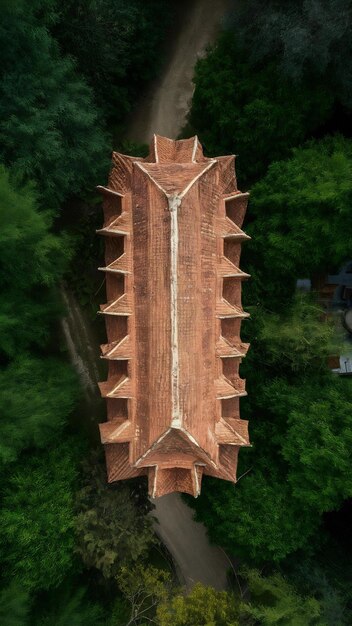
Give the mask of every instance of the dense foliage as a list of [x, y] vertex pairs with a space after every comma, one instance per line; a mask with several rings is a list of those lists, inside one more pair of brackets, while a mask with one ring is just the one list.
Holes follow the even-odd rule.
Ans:
[[170, 623], [174, 626], [187, 626], [190, 624], [200, 624], [204, 625], [213, 624], [217, 626], [238, 626], [240, 622], [238, 621], [239, 613], [239, 604], [232, 595], [226, 592], [217, 591], [211, 587], [205, 587], [199, 583], [196, 584], [188, 595], [177, 594], [166, 602], [160, 603], [157, 613], [159, 626], [168, 626]]
[[0, 46], [3, 53], [0, 74], [0, 136], [1, 140], [0, 159], [16, 171], [17, 176], [26, 181], [35, 180], [40, 190], [40, 199], [45, 207], [56, 207], [69, 195], [79, 193], [83, 187], [92, 188], [98, 181], [108, 162], [108, 146], [98, 120], [98, 114], [92, 99], [92, 93], [82, 78], [77, 75], [71, 60], [60, 56], [58, 44], [50, 35], [46, 27], [36, 19], [35, 12], [27, 1], [3, 9], [0, 31]]
[[265, 577], [256, 570], [247, 570], [245, 574], [249, 592], [249, 602], [243, 603], [241, 609], [242, 617], [249, 618], [249, 624], [262, 624], [269, 626], [284, 624], [288, 626], [326, 626], [327, 622], [325, 618], [323, 605], [314, 597], [301, 597], [292, 585], [279, 574]]
[[48, 328], [51, 318], [57, 309], [57, 305], [50, 289], [54, 287], [61, 278], [69, 260], [69, 244], [66, 237], [55, 235], [51, 232], [52, 216], [48, 211], [42, 212], [38, 211], [37, 201], [34, 191], [28, 187], [15, 187], [16, 181], [11, 182], [7, 171], [1, 166], [0, 173], [0, 252], [1, 256], [0, 285], [1, 292], [0, 305], [0, 351], [9, 358], [32, 346], [42, 346], [48, 338]]
[[329, 353], [331, 333], [317, 315], [321, 312], [303, 299], [296, 302], [289, 316], [258, 312], [253, 312], [253, 323], [256, 330], [255, 343], [242, 370], [247, 378], [249, 397], [243, 408], [243, 417], [250, 417], [251, 436], [254, 446], [252, 450], [242, 452], [241, 461], [244, 471], [251, 468], [249, 474], [234, 488], [232, 484], [208, 482], [197, 504], [197, 510], [207, 525], [213, 539], [246, 558], [251, 557], [255, 562], [278, 561], [299, 548], [309, 551], [319, 539], [318, 531], [322, 513], [337, 508], [343, 500], [352, 496], [352, 484], [347, 470], [352, 424], [352, 381], [334, 378], [319, 361]]
[[[339, 510], [352, 496], [352, 484], [348, 470], [348, 453], [351, 443], [352, 381], [333, 376], [327, 367], [328, 356], [341, 352], [340, 338], [316, 303], [314, 293], [310, 299], [296, 296], [296, 279], [308, 278], [318, 285], [327, 273], [336, 273], [352, 256], [351, 243], [347, 233], [351, 231], [351, 150], [350, 125], [351, 107], [349, 69], [343, 70], [351, 52], [348, 36], [352, 3], [339, 1], [260, 2], [236, 2], [232, 19], [206, 57], [198, 62], [195, 75], [195, 90], [187, 131], [197, 132], [210, 154], [239, 153], [237, 172], [240, 188], [252, 187], [245, 229], [252, 238], [243, 251], [242, 265], [252, 278], [244, 287], [244, 303], [252, 318], [243, 325], [243, 337], [253, 345], [240, 370], [247, 380], [248, 398], [241, 402], [242, 418], [249, 418], [252, 449], [240, 452], [239, 483], [235, 486], [208, 479], [195, 506], [199, 519], [205, 522], [212, 539], [247, 562], [275, 564], [292, 574], [291, 562], [299, 560], [303, 565], [297, 578], [301, 586], [319, 560], [322, 569], [313, 595], [332, 583], [351, 601], [337, 564], [347, 540], [342, 536], [332, 538], [327, 529], [325, 513]], [[325, 614], [318, 613], [311, 623], [345, 624], [347, 619], [338, 607]], [[252, 612], [260, 623], [271, 623], [267, 612]], [[307, 613], [291, 623], [309, 623]]]
[[348, 0], [287, 0], [283, 3], [278, 0], [267, 0], [263, 3], [256, 0], [236, 0], [233, 13], [232, 26], [237, 38], [247, 50], [252, 64], [261, 64], [274, 56], [279, 64], [280, 71], [298, 83], [302, 77], [319, 77], [327, 82], [341, 100], [350, 106], [352, 102], [351, 79], [351, 68], [352, 52], [350, 32], [352, 23], [352, 2]]
[[14, 582], [8, 586], [3, 588], [0, 593], [0, 622], [5, 626], [23, 626], [26, 622], [29, 610], [29, 592], [22, 588], [20, 583], [14, 583]]
[[241, 186], [246, 186], [264, 173], [269, 163], [288, 155], [291, 148], [304, 140], [306, 136], [325, 122], [329, 115], [333, 100], [331, 93], [322, 86], [312, 81], [297, 85], [293, 91], [291, 81], [283, 79], [274, 61], [267, 62], [264, 67], [257, 68], [250, 66], [246, 49], [240, 48], [232, 33], [224, 32], [205, 60], [198, 63], [195, 74], [195, 88], [189, 120], [192, 129], [198, 133], [205, 148], [210, 155], [234, 153], [239, 155], [237, 171]]
[[77, 395], [75, 376], [70, 367], [57, 357], [44, 355], [42, 351], [48, 346], [53, 316], [59, 312], [57, 298], [53, 293], [53, 287], [62, 275], [69, 259], [67, 239], [63, 236], [54, 235], [50, 230], [52, 218], [48, 212], [39, 212], [33, 191], [29, 187], [15, 190], [4, 167], [0, 171], [0, 254], [1, 258], [0, 283], [0, 352], [3, 360], [0, 369], [0, 403], [2, 419], [2, 438], [0, 446], [0, 463], [14, 461], [20, 452], [25, 448], [46, 446], [61, 429], [72, 408]]
[[79, 70], [93, 89], [96, 102], [111, 122], [121, 122], [139, 97], [145, 83], [155, 76], [157, 70], [160, 66], [161, 58], [159, 51], [161, 42], [165, 36], [165, 29], [170, 21], [172, 10], [171, 0], [127, 0], [95, 0], [88, 2], [84, 0], [69, 0], [64, 3], [56, 3], [57, 18], [52, 28], [52, 32], [59, 43], [62, 51], [76, 60]]
[[2, 490], [2, 505], [0, 515], [0, 523], [2, 530], [0, 542], [1, 557], [5, 567], [5, 574], [8, 580], [17, 579], [25, 589], [38, 590], [58, 586], [73, 567], [72, 556], [74, 545], [73, 510], [73, 498], [74, 484], [77, 479], [77, 456], [79, 459], [79, 447], [76, 442], [69, 439], [65, 442], [37, 455], [24, 456], [21, 462], [17, 464], [16, 471], [8, 476]]
[[[238, 580], [237, 589], [233, 592], [218, 591], [198, 583], [187, 593], [174, 587], [169, 576], [153, 567], [139, 567], [132, 570], [122, 569], [118, 581], [130, 608], [130, 615], [126, 617], [125, 624], [140, 626], [150, 622], [160, 626], [254, 626], [258, 625], [269, 626], [327, 626], [328, 622], [327, 616], [332, 605], [323, 603], [311, 594], [301, 595], [294, 586], [278, 573], [268, 577], [253, 569], [245, 569]], [[342, 624], [336, 620], [334, 624]]]
[[[253, 304], [259, 298], [271, 307], [286, 306], [284, 296], [289, 298], [294, 288], [296, 279], [337, 271], [346, 261], [351, 253], [350, 239], [345, 235], [352, 230], [351, 200], [352, 196], [352, 140], [339, 135], [310, 142], [294, 150], [290, 159], [273, 163], [264, 177], [253, 186], [249, 216], [252, 221], [247, 228], [253, 239], [253, 244], [246, 250], [249, 268], [255, 276], [254, 292], [251, 297], [251, 285], [248, 290], [248, 297]], [[269, 273], [272, 278], [268, 280]]]
[[279, 574], [268, 576], [262, 574], [257, 570], [244, 570], [239, 577], [237, 589], [231, 592], [219, 591], [198, 583], [188, 592], [175, 586], [169, 573], [149, 565], [145, 566], [138, 565], [132, 568], [122, 567], [116, 579], [121, 592], [107, 612], [80, 588], [73, 592], [67, 589], [57, 591], [59, 601], [56, 606], [48, 606], [38, 615], [35, 610], [32, 620], [29, 614], [29, 598], [27, 593], [14, 584], [4, 589], [0, 595], [0, 609], [1, 623], [5, 626], [144, 626], [150, 622], [158, 626], [253, 626], [261, 624], [268, 626], [325, 626], [329, 623], [328, 616], [332, 610], [336, 619], [333, 623], [337, 626], [343, 623], [339, 618], [342, 614], [335, 603], [325, 603], [309, 593], [304, 595], [299, 593], [294, 585]]
[[76, 513], [75, 524], [77, 536], [77, 549], [87, 567], [94, 567], [101, 571], [104, 577], [110, 578], [117, 574], [120, 568], [128, 564], [132, 564], [146, 556], [150, 547], [155, 540], [151, 525], [151, 519], [145, 516], [152, 507], [139, 483], [135, 483], [135, 488], [121, 484], [108, 485], [106, 481], [106, 473], [105, 466], [95, 454], [90, 461], [85, 464], [82, 479], [82, 485], [76, 496]]
[[68, 591], [60, 598], [60, 602], [46, 610], [42, 614], [35, 623], [39, 626], [103, 626], [104, 622], [104, 611], [100, 605], [92, 602], [83, 588], [79, 588], [72, 593]]
[[10, 365], [0, 372], [0, 410], [2, 417], [2, 436], [0, 446], [0, 458], [2, 462], [14, 461], [20, 451], [27, 448], [43, 448], [55, 437], [59, 437], [67, 417], [73, 408], [76, 395], [76, 378], [69, 367], [65, 363], [53, 358], [42, 359], [30, 357], [23, 354], [18, 358], [13, 360]]

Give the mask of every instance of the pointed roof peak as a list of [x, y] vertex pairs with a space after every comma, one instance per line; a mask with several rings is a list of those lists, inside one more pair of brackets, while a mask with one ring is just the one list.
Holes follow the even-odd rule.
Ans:
[[207, 162], [197, 163], [193, 162], [181, 163], [172, 162], [164, 163], [149, 163], [145, 162], [136, 164], [149, 178], [168, 198], [176, 196], [181, 198], [185, 196], [188, 191], [199, 178], [217, 162], [214, 160], [208, 160]]
[[171, 456], [175, 454], [186, 453], [199, 463], [215, 467], [215, 463], [190, 433], [181, 427], [169, 427], [135, 463], [135, 467], [146, 467], [163, 462], [164, 458], [170, 459]]
[[172, 162], [183, 163], [192, 163], [210, 160], [203, 156], [202, 147], [198, 139], [197, 135], [189, 138], [177, 140], [172, 139], [154, 133], [151, 145], [151, 154], [147, 157], [146, 161], [158, 163], [168, 163]]

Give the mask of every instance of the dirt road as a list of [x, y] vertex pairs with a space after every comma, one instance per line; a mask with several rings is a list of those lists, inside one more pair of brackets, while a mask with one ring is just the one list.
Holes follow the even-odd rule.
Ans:
[[206, 48], [213, 39], [229, 4], [228, 0], [189, 0], [184, 4], [187, 9], [181, 28], [178, 33], [174, 33], [167, 44], [167, 64], [163, 73], [159, 80], [154, 83], [142, 99], [131, 121], [129, 130], [127, 134], [128, 139], [144, 143], [149, 143], [154, 133], [176, 138], [183, 127], [190, 104], [193, 92], [193, 85], [192, 80], [194, 68], [197, 58], [204, 54]]
[[181, 582], [189, 589], [197, 582], [209, 585], [219, 590], [224, 590], [227, 586], [227, 570], [232, 566], [225, 553], [218, 546], [210, 545], [205, 527], [201, 524], [193, 520], [193, 511], [185, 504], [180, 495], [174, 493], [152, 500], [156, 507], [153, 514], [156, 519], [155, 529], [158, 535], [172, 556], [176, 566], [176, 570]]

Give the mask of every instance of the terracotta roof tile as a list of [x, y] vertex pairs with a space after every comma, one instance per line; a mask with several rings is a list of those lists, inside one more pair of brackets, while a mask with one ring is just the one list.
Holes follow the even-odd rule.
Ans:
[[231, 277], [243, 279], [245, 278], [249, 278], [250, 275], [244, 272], [234, 265], [229, 259], [224, 256], [222, 256], [217, 266], [217, 272], [219, 276], [226, 277]]
[[129, 256], [124, 252], [120, 257], [112, 262], [107, 266], [98, 268], [100, 271], [113, 272], [125, 274], [131, 273], [131, 260]]
[[131, 299], [128, 294], [124, 294], [116, 300], [100, 306], [100, 312], [107, 315], [127, 316], [131, 315], [132, 312]]
[[113, 342], [109, 344], [105, 344], [101, 345], [102, 357], [107, 359], [114, 360], [130, 360], [133, 356], [133, 349], [131, 339], [129, 335], [128, 335], [119, 341]]
[[137, 469], [130, 464], [129, 459], [129, 443], [124, 443], [122, 444], [105, 444], [105, 452], [108, 478], [108, 482], [113, 482], [117, 480], [124, 480], [142, 475], [146, 472], [145, 471]]
[[110, 220], [109, 224], [108, 224], [101, 229], [97, 230], [98, 235], [99, 234], [111, 236], [118, 235], [118, 236], [125, 235], [129, 234], [131, 227], [131, 220], [129, 215], [127, 212], [123, 212], [121, 215], [114, 219]]
[[133, 397], [133, 390], [131, 380], [125, 376], [116, 378], [111, 378], [106, 382], [99, 383], [100, 390], [103, 397], [116, 398], [129, 398]]
[[240, 306], [232, 305], [223, 298], [217, 302], [216, 307], [216, 316], [220, 318], [244, 318], [249, 317], [249, 314], [243, 311], [243, 310]]
[[240, 241], [249, 240], [250, 236], [245, 233], [227, 216], [218, 218], [217, 231], [221, 237], [235, 239]]
[[215, 387], [216, 395], [217, 399], [225, 399], [234, 397], [238, 396], [247, 395], [243, 388], [243, 384], [238, 384], [239, 389], [233, 385], [226, 377], [222, 375], [215, 382]]
[[236, 344], [232, 344], [226, 339], [221, 335], [216, 345], [217, 355], [222, 358], [235, 357], [241, 358], [246, 356], [249, 346], [249, 344], [239, 342]]
[[[109, 361], [108, 381], [100, 383], [101, 395], [107, 398], [109, 422], [100, 425], [101, 438], [105, 448], [109, 482], [147, 474], [150, 494], [157, 497], [176, 490], [199, 496], [203, 474], [235, 482], [238, 449], [249, 444], [247, 422], [237, 419], [239, 407], [230, 408], [228, 401], [245, 395], [245, 382], [238, 377], [238, 366], [249, 345], [241, 342], [239, 331], [241, 320], [249, 315], [241, 308], [241, 279], [248, 276], [237, 267], [241, 242], [249, 238], [240, 230], [249, 196], [238, 191], [234, 167], [234, 156], [211, 159], [204, 156], [197, 137], [177, 141], [155, 135], [153, 139], [149, 156], [141, 159], [114, 153], [108, 187], [102, 189], [105, 224], [99, 232], [106, 236], [106, 281], [108, 302], [100, 307], [105, 317], [109, 342], [101, 346], [103, 358]], [[233, 409], [237, 418], [219, 417], [224, 413], [232, 415]]]
[[134, 430], [132, 425], [130, 421], [122, 418], [120, 418], [105, 423], [99, 424], [101, 439], [102, 443], [121, 443], [129, 441], [133, 438], [134, 434]]
[[168, 196], [181, 195], [190, 186], [208, 169], [213, 165], [212, 161], [203, 163], [169, 163], [165, 164], [153, 163], [137, 163], [138, 167], [147, 174], [154, 183]]
[[222, 417], [219, 422], [216, 423], [215, 430], [216, 437], [219, 444], [223, 444], [245, 446], [249, 446], [248, 429], [248, 422], [241, 420], [234, 419], [230, 420], [229, 419], [225, 420]]

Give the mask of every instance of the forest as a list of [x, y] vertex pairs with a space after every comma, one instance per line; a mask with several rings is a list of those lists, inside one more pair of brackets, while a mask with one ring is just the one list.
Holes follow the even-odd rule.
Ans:
[[[1, 67], [0, 72], [0, 396], [2, 435], [0, 442], [1, 483], [0, 488], [0, 622], [2, 626], [118, 626], [156, 624], [160, 626], [346, 626], [352, 622], [351, 560], [352, 486], [351, 462], [352, 426], [352, 378], [331, 373], [330, 357], [347, 349], [334, 317], [324, 313], [319, 292], [324, 277], [338, 273], [352, 258], [352, 0], [235, 0], [214, 43], [197, 63], [194, 75], [194, 94], [182, 138], [197, 134], [208, 156], [235, 154], [239, 189], [251, 192], [244, 230], [252, 237], [243, 247], [241, 267], [252, 276], [244, 285], [243, 304], [252, 316], [243, 325], [242, 339], [252, 345], [240, 369], [247, 381], [248, 397], [241, 401], [241, 416], [249, 421], [252, 447], [241, 451], [237, 485], [206, 477], [198, 500], [184, 497], [215, 543], [240, 565], [229, 573], [229, 591], [218, 591], [197, 583], [187, 594], [180, 586], [170, 557], [153, 530], [145, 480], [107, 485], [103, 453], [98, 442], [98, 422], [105, 420], [100, 408], [87, 402], [63, 336], [62, 319], [67, 313], [61, 290], [68, 288], [82, 307], [97, 337], [104, 340], [103, 322], [94, 314], [101, 299], [101, 278], [95, 270], [101, 263], [103, 245], [94, 234], [103, 217], [95, 185], [106, 183], [112, 149], [143, 156], [147, 147], [126, 141], [126, 127], [139, 95], [162, 71], [164, 45], [177, 14], [175, 0], [3, 0], [0, 28]], [[310, 280], [310, 292], [297, 289], [297, 280]]]

